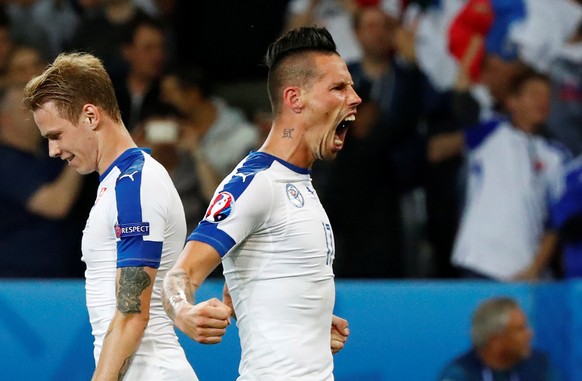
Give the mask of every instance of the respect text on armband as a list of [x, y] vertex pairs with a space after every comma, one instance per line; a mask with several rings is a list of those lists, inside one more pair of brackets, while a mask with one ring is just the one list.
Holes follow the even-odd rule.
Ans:
[[150, 227], [148, 222], [140, 222], [136, 223], [132, 223], [122, 224], [115, 225], [115, 233], [118, 238], [122, 238], [136, 236], [145, 236], [149, 235]]

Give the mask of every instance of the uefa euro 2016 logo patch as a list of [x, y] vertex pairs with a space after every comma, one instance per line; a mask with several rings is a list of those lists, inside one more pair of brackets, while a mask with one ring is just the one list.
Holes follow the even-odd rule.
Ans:
[[212, 222], [218, 222], [222, 221], [228, 217], [232, 212], [234, 204], [234, 197], [228, 192], [220, 192], [213, 200], [210, 205], [207, 211], [205, 216], [205, 220]]
[[122, 238], [136, 236], [145, 236], [149, 235], [149, 231], [150, 227], [149, 222], [140, 222], [136, 223], [119, 224], [115, 225], [115, 233], [117, 238]]
[[298, 208], [300, 208], [304, 206], [304, 200], [303, 196], [300, 192], [297, 187], [292, 184], [287, 184], [286, 186], [286, 190], [287, 196], [292, 205], [293, 205]]

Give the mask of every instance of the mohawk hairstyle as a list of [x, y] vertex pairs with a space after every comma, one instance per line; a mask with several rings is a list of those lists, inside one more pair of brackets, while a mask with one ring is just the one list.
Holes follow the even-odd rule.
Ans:
[[281, 36], [275, 41], [269, 45], [265, 57], [265, 63], [269, 70], [272, 70], [274, 66], [284, 58], [292, 53], [308, 51], [325, 51], [333, 53], [337, 53], [336, 46], [332, 36], [326, 28], [313, 26], [311, 27], [303, 27], [291, 30]]

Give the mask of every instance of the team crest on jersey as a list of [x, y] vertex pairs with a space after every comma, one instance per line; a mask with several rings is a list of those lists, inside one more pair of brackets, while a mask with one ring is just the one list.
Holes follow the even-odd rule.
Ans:
[[140, 222], [136, 223], [119, 224], [115, 225], [115, 233], [117, 238], [122, 238], [136, 236], [145, 236], [149, 235], [150, 227], [148, 222]]
[[207, 211], [205, 216], [205, 220], [212, 222], [218, 222], [222, 221], [228, 217], [232, 212], [234, 205], [234, 197], [228, 192], [220, 192], [213, 200], [210, 205]]
[[292, 184], [287, 184], [286, 189], [287, 196], [289, 200], [295, 207], [300, 208], [304, 206], [304, 198], [300, 191], [299, 191], [297, 187]]

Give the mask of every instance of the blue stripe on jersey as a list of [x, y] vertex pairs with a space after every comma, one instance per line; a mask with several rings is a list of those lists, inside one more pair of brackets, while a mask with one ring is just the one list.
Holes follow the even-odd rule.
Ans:
[[465, 141], [468, 148], [472, 150], [479, 146], [501, 123], [501, 119], [493, 119], [488, 121], [469, 128], [465, 132]]
[[[139, 266], [147, 266], [153, 268], [159, 268], [163, 243], [155, 241], [144, 241], [142, 237], [133, 236], [119, 241], [117, 245], [118, 251], [117, 268]], [[123, 253], [123, 257], [120, 257], [119, 253]]]
[[[230, 179], [219, 192], [228, 192], [233, 196], [235, 201], [239, 198], [242, 193], [247, 189], [256, 174], [270, 167], [275, 160], [290, 169], [301, 174], [309, 174], [309, 169], [299, 167], [266, 153], [256, 151], [249, 154], [243, 164], [237, 170]], [[236, 244], [233, 238], [223, 231], [218, 228], [218, 224], [214, 222], [209, 222], [204, 218], [188, 238], [188, 241], [194, 240], [206, 243], [215, 248], [222, 257]]]
[[[117, 179], [116, 189], [115, 187], [118, 218], [117, 224], [121, 226], [132, 225], [142, 225], [141, 190], [142, 176], [142, 172], [145, 159], [143, 154], [139, 148], [133, 148], [124, 152], [113, 164], [119, 168], [121, 172]], [[145, 266], [158, 268], [161, 260], [162, 242], [145, 242], [142, 235], [125, 236], [121, 236], [117, 243], [117, 267], [138, 266]]]

